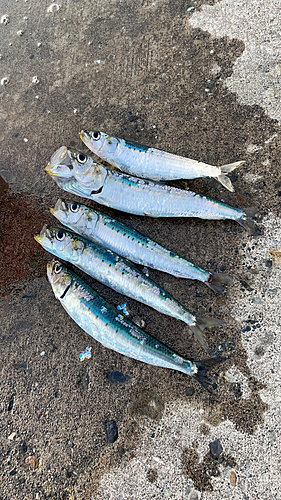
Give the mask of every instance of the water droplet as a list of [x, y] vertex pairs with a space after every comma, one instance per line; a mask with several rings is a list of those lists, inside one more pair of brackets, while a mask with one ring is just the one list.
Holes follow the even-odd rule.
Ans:
[[5, 25], [7, 25], [10, 21], [10, 17], [6, 14], [2, 16], [1, 19], [1, 23]]
[[5, 77], [1, 79], [1, 85], [4, 86], [8, 85], [9, 83], [9, 78]]
[[38, 84], [40, 80], [39, 79], [37, 76], [34, 76], [32, 79], [32, 83], [36, 85]]
[[48, 8], [48, 12], [53, 13], [54, 13], [60, 10], [61, 6], [58, 4], [55, 3], [51, 4]]
[[17, 30], [17, 35], [20, 36], [22, 36], [24, 32], [23, 30], [19, 30], [18, 32]]

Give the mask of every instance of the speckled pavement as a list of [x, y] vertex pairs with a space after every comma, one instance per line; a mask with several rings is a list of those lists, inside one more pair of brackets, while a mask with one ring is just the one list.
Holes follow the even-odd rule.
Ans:
[[[279, 172], [280, 130], [280, 2], [270, 0], [264, 4], [257, 0], [209, 2], [158, 0], [61, 1], [55, 6], [42, 0], [2, 0], [0, 8], [0, 101], [1, 152], [0, 171], [0, 315], [0, 389], [0, 500], [127, 500], [132, 499], [211, 500], [280, 500], [280, 375], [281, 371], [280, 316], [281, 241], [280, 216], [281, 177]], [[235, 223], [189, 219], [155, 219], [132, 216], [101, 207], [105, 211], [204, 268], [235, 275], [235, 282], [227, 287], [227, 293], [219, 297], [199, 282], [187, 282], [153, 270], [149, 275], [192, 311], [224, 319], [228, 325], [207, 333], [212, 352], [222, 352], [228, 359], [211, 372], [218, 387], [211, 396], [184, 374], [146, 365], [106, 349], [80, 329], [68, 316], [55, 299], [46, 277], [46, 263], [51, 256], [42, 250], [32, 237], [53, 220], [49, 210], [63, 193], [43, 170], [55, 150], [63, 144], [87, 152], [78, 135], [83, 128], [105, 131], [127, 139], [217, 165], [245, 159], [247, 163], [231, 174], [236, 193], [229, 193], [212, 178], [176, 183], [241, 208], [256, 207], [263, 236], [253, 237]], [[89, 284], [115, 305], [126, 302], [131, 317], [145, 322], [145, 330], [190, 359], [202, 359], [206, 355], [185, 325], [120, 295], [85, 276]], [[119, 439], [110, 444], [105, 425], [114, 419]], [[91, 358], [80, 361], [79, 355], [91, 346]]]

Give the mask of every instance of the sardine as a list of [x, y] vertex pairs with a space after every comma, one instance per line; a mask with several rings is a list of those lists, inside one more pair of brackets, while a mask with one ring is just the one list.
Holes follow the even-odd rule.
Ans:
[[184, 190], [131, 176], [109, 169], [95, 161], [90, 157], [81, 153], [70, 150], [63, 146], [55, 152], [46, 168], [46, 172], [52, 176], [60, 187], [66, 191], [76, 195], [91, 199], [104, 205], [129, 213], [154, 217], [196, 217], [204, 219], [219, 220], [228, 219], [236, 221], [252, 234], [256, 235], [261, 233], [248, 213], [211, 198], [188, 190]]
[[239, 161], [229, 164], [221, 166], [215, 166], [153, 148], [105, 134], [106, 133], [95, 131], [91, 132], [81, 131], [80, 137], [87, 147], [98, 156], [112, 165], [124, 172], [131, 175], [156, 181], [167, 181], [179, 179], [190, 179], [207, 177], [216, 179], [228, 190], [234, 192], [233, 186], [227, 175], [246, 161]]
[[97, 280], [120, 293], [132, 298], [149, 306], [162, 313], [180, 320], [187, 324], [201, 343], [204, 348], [208, 351], [207, 341], [203, 332], [204, 328], [225, 325], [225, 322], [214, 318], [203, 317], [193, 314], [175, 299], [165, 290], [136, 268], [132, 263], [116, 254], [112, 251], [86, 239], [79, 235], [69, 230], [56, 227], [48, 227], [45, 225], [39, 235], [34, 237], [43, 247], [46, 250], [58, 257], [73, 264], [80, 269]]
[[214, 291], [218, 293], [225, 293], [223, 284], [229, 283], [233, 281], [233, 277], [227, 274], [219, 273], [210, 273], [183, 258], [152, 240], [148, 237], [129, 227], [115, 219], [98, 211], [77, 202], [65, 202], [59, 199], [56, 204], [54, 209], [50, 209], [51, 213], [63, 224], [88, 239], [104, 246], [137, 264], [139, 264], [168, 273], [177, 277], [201, 281]]
[[55, 296], [72, 319], [86, 332], [105, 347], [132, 358], [156, 366], [177, 370], [192, 377], [211, 393], [214, 386], [204, 372], [212, 365], [222, 360], [222, 358], [215, 358], [199, 361], [191, 361], [180, 355], [150, 335], [126, 318], [120, 316], [114, 307], [110, 304], [89, 286], [79, 277], [60, 262], [53, 260], [47, 264], [47, 275]]

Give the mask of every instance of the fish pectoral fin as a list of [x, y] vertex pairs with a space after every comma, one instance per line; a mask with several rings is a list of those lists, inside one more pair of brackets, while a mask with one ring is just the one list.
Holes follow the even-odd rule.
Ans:
[[152, 217], [159, 217], [158, 213], [157, 215], [152, 213], [147, 212], [143, 212], [144, 217], [145, 216]]

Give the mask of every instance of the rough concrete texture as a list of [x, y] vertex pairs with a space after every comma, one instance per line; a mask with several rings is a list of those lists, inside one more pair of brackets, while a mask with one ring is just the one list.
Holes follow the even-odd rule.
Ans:
[[[0, 87], [1, 151], [0, 174], [0, 260], [1, 356], [0, 445], [1, 453], [0, 500], [67, 499], [72, 500], [162, 498], [196, 500], [280, 498], [280, 453], [279, 449], [280, 349], [280, 208], [281, 183], [279, 166], [280, 146], [279, 123], [271, 118], [273, 112], [255, 93], [245, 106], [239, 95], [254, 91], [247, 83], [249, 72], [263, 84], [269, 77], [266, 65], [261, 67], [262, 78], [258, 78], [253, 56], [244, 72], [244, 83], [236, 80], [235, 95], [224, 84], [234, 73], [235, 65], [247, 50], [247, 41], [220, 31], [220, 22], [214, 15], [224, 3], [213, 5], [208, 14], [219, 37], [206, 30], [203, 2], [134, 0], [85, 2], [62, 1], [58, 12], [48, 12], [48, 1], [1, 1], [0, 45], [0, 80], [7, 78]], [[211, 372], [218, 385], [215, 398], [201, 389], [193, 380], [180, 373], [146, 365], [103, 348], [75, 325], [55, 299], [46, 278], [46, 263], [49, 257], [33, 239], [44, 223], [53, 221], [48, 209], [63, 194], [43, 170], [53, 152], [63, 144], [86, 151], [77, 134], [82, 128], [100, 130], [213, 164], [223, 164], [246, 158], [246, 165], [231, 174], [236, 193], [226, 192], [217, 182], [210, 179], [176, 183], [241, 207], [257, 206], [259, 213], [258, 222], [265, 231], [263, 236], [253, 238], [235, 223], [191, 220], [153, 220], [102, 209], [206, 269], [234, 274], [236, 279], [224, 296], [217, 296], [202, 283], [188, 282], [154, 271], [149, 274], [192, 311], [225, 319], [229, 325], [207, 333], [212, 353], [226, 353], [230, 357]], [[147, 331], [188, 358], [201, 359], [206, 355], [186, 326], [105, 288], [88, 277], [83, 278], [114, 305], [126, 302], [132, 318], [140, 317]], [[270, 23], [272, 1], [254, 23], [245, 15], [246, 32], [257, 33]], [[114, 420], [118, 426], [118, 440], [108, 443], [105, 423]], [[236, 27], [242, 9], [229, 2], [230, 22]], [[210, 444], [218, 439], [223, 449], [217, 460], [210, 452]], [[81, 362], [78, 355], [90, 346], [92, 357]], [[274, 51], [276, 41], [269, 32], [267, 45]], [[196, 20], [199, 15], [203, 26], [193, 27]]]
[[257, 104], [263, 107], [271, 117], [281, 120], [280, 89], [280, 77], [281, 73], [280, 58], [280, 2], [276, 0], [270, 0], [264, 3], [258, 0], [236, 1], [223, 0], [214, 6], [204, 5], [201, 11], [194, 13], [190, 21], [191, 25], [195, 28], [200, 28], [209, 32], [215, 37], [222, 37], [226, 36], [243, 41], [246, 48], [234, 64], [232, 76], [226, 79], [225, 84], [232, 92], [236, 92], [240, 103], [253, 105]]

